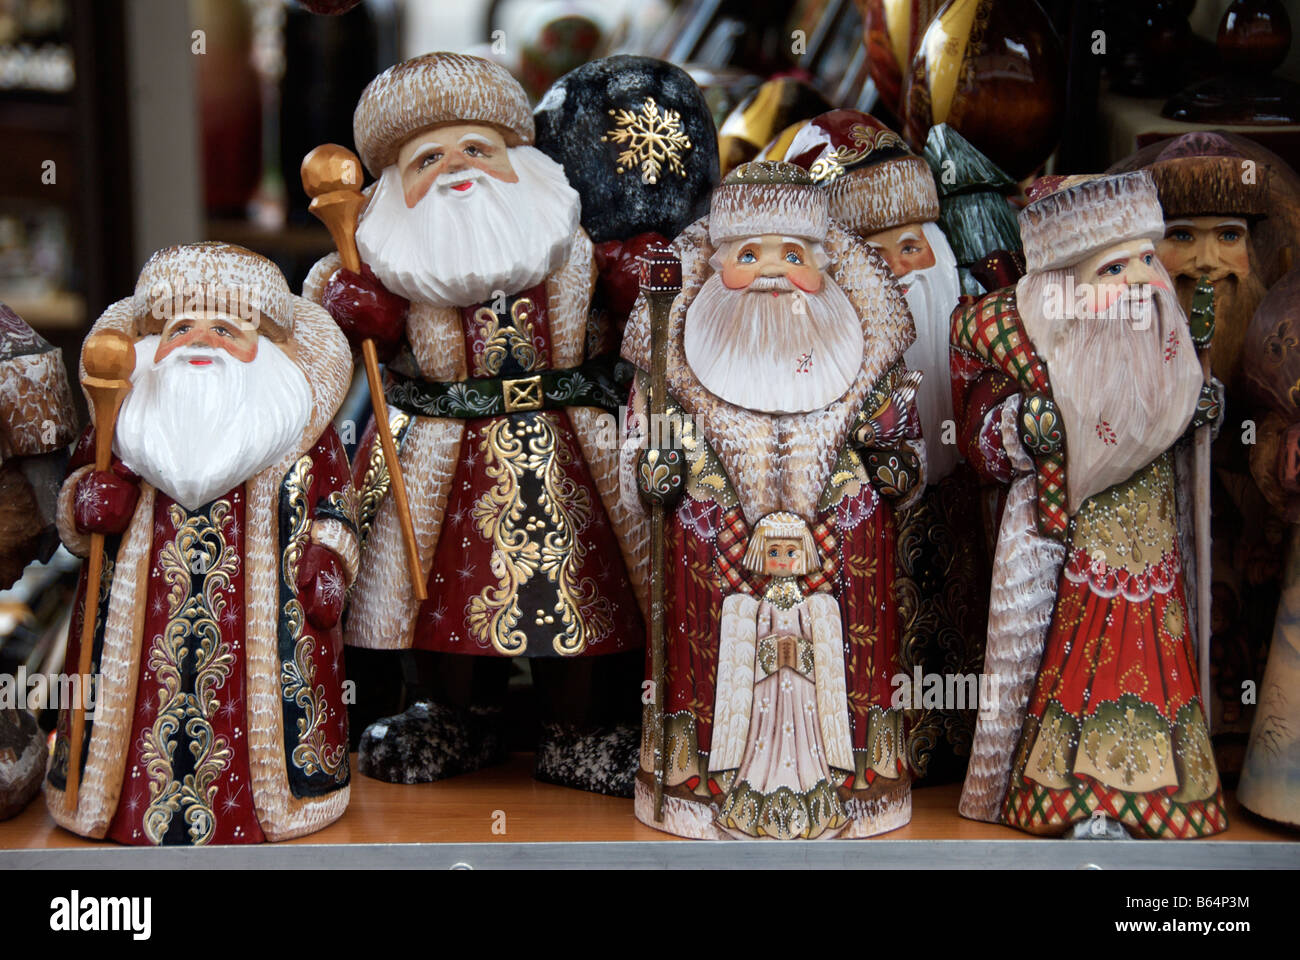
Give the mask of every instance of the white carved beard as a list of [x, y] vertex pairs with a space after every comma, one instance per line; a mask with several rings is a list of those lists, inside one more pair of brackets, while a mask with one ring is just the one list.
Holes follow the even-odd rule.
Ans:
[[446, 187], [445, 173], [413, 208], [407, 208], [400, 174], [395, 164], [384, 169], [359, 224], [356, 239], [361, 257], [388, 289], [410, 300], [447, 308], [469, 306], [492, 299], [498, 292], [510, 295], [537, 285], [565, 263], [579, 223], [580, 197], [567, 181], [562, 166], [532, 146], [520, 146], [509, 149], [510, 162], [519, 179], [513, 185], [484, 174], [465, 196]]
[[[824, 408], [845, 394], [861, 368], [865, 345], [861, 322], [850, 299], [826, 273], [819, 292], [811, 295], [795, 288], [786, 277], [759, 278], [742, 290], [728, 290], [719, 273], [710, 275], [685, 313], [684, 348], [687, 363], [705, 388], [728, 403], [752, 410], [776, 414], [800, 413]], [[812, 363], [806, 372], [799, 372], [799, 358], [810, 354]], [[796, 313], [795, 301], [803, 300], [803, 314]]]
[[[150, 336], [138, 341], [136, 370], [117, 423], [114, 446], [126, 466], [190, 511], [231, 490], [292, 451], [299, 443], [312, 411], [313, 393], [304, 373], [276, 344], [262, 337], [254, 360], [244, 364], [225, 351], [196, 345], [177, 349], [155, 366], [152, 360], [160, 337]], [[186, 361], [198, 357], [212, 359], [210, 366], [192, 366]]]
[[[1016, 287], [1021, 318], [1040, 358], [1046, 363], [1053, 396], [1061, 412], [1065, 432], [1068, 509], [1073, 515], [1086, 499], [1128, 479], [1177, 442], [1192, 418], [1203, 379], [1185, 317], [1171, 289], [1154, 288], [1146, 307], [1150, 325], [1144, 330], [1133, 329], [1144, 321], [1108, 318], [1050, 319], [1043, 314], [1050, 284], [1067, 285], [1074, 271], [1067, 269], [1028, 274]], [[1102, 420], [1113, 433], [1113, 442], [1106, 441]]]
[[935, 264], [897, 278], [906, 289], [906, 297], [916, 330], [916, 339], [903, 355], [909, 369], [923, 372], [923, 380], [915, 395], [926, 448], [929, 483], [936, 483], [948, 475], [958, 461], [956, 445], [942, 443], [944, 422], [953, 418], [949, 347], [952, 314], [961, 292], [955, 257], [945, 236], [935, 223], [925, 221], [921, 228], [935, 256]]

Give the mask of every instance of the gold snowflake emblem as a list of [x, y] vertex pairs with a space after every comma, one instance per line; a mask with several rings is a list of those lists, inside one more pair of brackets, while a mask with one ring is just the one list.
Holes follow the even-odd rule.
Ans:
[[602, 142], [612, 142], [623, 147], [617, 158], [617, 172], [621, 174], [639, 166], [644, 183], [656, 184], [665, 165], [680, 176], [685, 177], [686, 172], [682, 163], [683, 154], [693, 147], [684, 131], [679, 112], [668, 109], [661, 110], [653, 98], [647, 98], [639, 112], [625, 109], [609, 110], [609, 114], [614, 117], [615, 127], [602, 136]]

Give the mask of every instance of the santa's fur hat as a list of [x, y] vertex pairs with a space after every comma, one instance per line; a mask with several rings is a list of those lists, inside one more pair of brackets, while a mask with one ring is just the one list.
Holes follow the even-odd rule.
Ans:
[[1194, 132], [1175, 138], [1163, 149], [1149, 168], [1155, 182], [1166, 219], [1199, 216], [1232, 215], [1253, 218], [1267, 215], [1269, 167], [1246, 158], [1222, 136], [1207, 132]]
[[134, 311], [139, 335], [159, 334], [168, 321], [178, 315], [218, 315], [253, 323], [262, 335], [281, 342], [292, 336], [296, 301], [278, 267], [266, 258], [237, 245], [210, 241], [164, 248], [153, 254], [141, 270], [134, 293]]
[[911, 152], [902, 138], [868, 113], [841, 108], [813, 118], [796, 133], [783, 158], [809, 170], [812, 179], [827, 188], [830, 215], [860, 235], [867, 235], [913, 223], [936, 221], [940, 211], [938, 194], [931, 170], [924, 159]]
[[426, 54], [394, 65], [372, 80], [361, 95], [353, 116], [353, 140], [367, 170], [375, 177], [395, 161], [402, 145], [415, 135], [436, 126], [451, 123], [487, 123], [501, 130], [508, 146], [534, 143], [534, 123], [524, 88], [503, 67], [482, 58], [454, 53], [440, 52]]
[[769, 234], [785, 235], [816, 242], [825, 240], [828, 223], [827, 199], [823, 191], [815, 185], [807, 172], [794, 164], [769, 161], [750, 161], [731, 171], [712, 195], [709, 222], [710, 240], [716, 247], [727, 241]]
[[1018, 216], [1028, 273], [1072, 266], [1096, 251], [1120, 242], [1140, 238], [1154, 240], [1164, 235], [1164, 220], [1154, 182], [1146, 170], [1110, 176], [1041, 178], [1030, 191], [1031, 202]]

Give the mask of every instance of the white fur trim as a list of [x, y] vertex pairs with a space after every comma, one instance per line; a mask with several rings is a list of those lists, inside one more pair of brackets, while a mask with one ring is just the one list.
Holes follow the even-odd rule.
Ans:
[[794, 184], [762, 184], [744, 183], [724, 185], [714, 191], [708, 220], [710, 241], [715, 247], [728, 240], [741, 240], [761, 235], [776, 234], [792, 236], [819, 242], [825, 240], [828, 224], [827, 197], [819, 186]]
[[362, 92], [353, 116], [353, 135], [360, 157], [373, 177], [395, 161], [402, 144], [413, 135], [440, 123], [488, 123], [510, 132], [515, 143], [531, 144], [534, 139], [534, 123], [524, 88], [503, 67], [482, 58], [447, 52], [435, 52], [401, 62], [380, 73]]
[[932, 172], [922, 157], [912, 155], [853, 169], [831, 181], [825, 188], [828, 194], [830, 215], [857, 234], [870, 234], [917, 222], [931, 222], [937, 220], [940, 212], [938, 196]]
[[1010, 486], [995, 554], [984, 671], [997, 679], [997, 698], [992, 710], [981, 704], [968, 768], [958, 808], [962, 817], [1000, 823], [1014, 753], [1052, 619], [1060, 573], [1066, 553], [1063, 543], [1038, 535], [1036, 523], [1037, 498], [1034, 474], [1022, 474]]
[[350, 585], [355, 581], [359, 570], [360, 546], [356, 535], [346, 524], [331, 518], [312, 520], [310, 537], [312, 542], [333, 552], [343, 565], [346, 582]]
[[1020, 211], [1019, 222], [1028, 273], [1072, 266], [1094, 251], [1128, 240], [1143, 238], [1154, 240], [1164, 235], [1164, 217], [1150, 172], [1143, 170], [1129, 173], [1086, 180], [1036, 200]]

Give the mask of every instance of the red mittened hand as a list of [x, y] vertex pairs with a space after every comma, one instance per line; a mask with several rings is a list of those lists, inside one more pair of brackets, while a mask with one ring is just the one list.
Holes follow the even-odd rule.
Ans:
[[317, 629], [328, 630], [338, 622], [343, 609], [346, 592], [346, 581], [342, 564], [332, 551], [310, 541], [305, 547], [298, 567], [297, 584], [298, 596], [308, 620]]
[[373, 339], [381, 362], [388, 360], [396, 352], [404, 333], [409, 304], [407, 300], [388, 291], [368, 267], [363, 265], [361, 274], [341, 268], [330, 277], [323, 293], [322, 304], [345, 334], [355, 353], [360, 353], [362, 340]]
[[129, 524], [140, 495], [138, 480], [121, 462], [115, 462], [113, 469], [102, 471], [92, 470], [83, 475], [76, 485], [73, 507], [75, 527], [83, 534], [117, 535], [122, 533]]
[[639, 292], [639, 270], [638, 257], [652, 244], [668, 245], [668, 241], [657, 233], [649, 232], [621, 241], [609, 241], [595, 246], [595, 259], [599, 274], [599, 280], [610, 312], [621, 324], [631, 311]]

